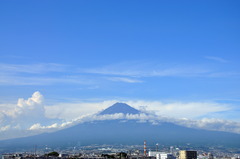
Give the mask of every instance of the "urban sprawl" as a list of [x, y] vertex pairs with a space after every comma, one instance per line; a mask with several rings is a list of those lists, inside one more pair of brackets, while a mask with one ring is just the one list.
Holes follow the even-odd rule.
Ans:
[[143, 145], [133, 145], [129, 146], [123, 145], [99, 145], [83, 146], [69, 147], [64, 149], [56, 148], [54, 149], [47, 146], [43, 148], [37, 148], [37, 146], [33, 147], [33, 148], [30, 152], [28, 151], [5, 153], [1, 154], [2, 159], [240, 159], [240, 150], [235, 148], [213, 147], [203, 148], [205, 147], [199, 147], [197, 150], [196, 147], [191, 147], [190, 145], [183, 147], [169, 146], [169, 147], [158, 144], [151, 146], [147, 146], [145, 140]]

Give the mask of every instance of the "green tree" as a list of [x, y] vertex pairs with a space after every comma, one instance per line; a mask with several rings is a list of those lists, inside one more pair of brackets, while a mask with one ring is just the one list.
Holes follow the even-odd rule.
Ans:
[[100, 155], [105, 158], [112, 159], [116, 158], [115, 157], [114, 155], [104, 154]]
[[54, 151], [49, 153], [48, 152], [47, 156], [58, 157], [59, 155], [59, 153]]
[[125, 159], [127, 157], [127, 153], [123, 152], [121, 152], [117, 154], [117, 157], [121, 159]]

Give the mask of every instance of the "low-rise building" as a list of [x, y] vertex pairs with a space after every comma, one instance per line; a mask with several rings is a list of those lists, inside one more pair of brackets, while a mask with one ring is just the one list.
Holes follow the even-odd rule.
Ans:
[[179, 151], [179, 159], [197, 159], [197, 151], [190, 151], [183, 150]]
[[174, 155], [169, 153], [163, 152], [153, 151], [149, 151], [148, 154], [148, 156], [156, 157], [156, 159], [176, 159], [176, 157], [172, 156]]

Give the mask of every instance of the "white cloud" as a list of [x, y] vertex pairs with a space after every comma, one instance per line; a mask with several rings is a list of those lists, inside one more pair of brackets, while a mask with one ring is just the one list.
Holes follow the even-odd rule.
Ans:
[[191, 65], [191, 66], [171, 64], [173, 65], [162, 65], [150, 63], [134, 62], [127, 62], [129, 63], [124, 62], [126, 63], [121, 63], [104, 66], [103, 67], [90, 69], [90, 68], [84, 70], [84, 69], [79, 70], [79, 72], [83, 72], [92, 74], [96, 74], [113, 76], [134, 77], [139, 77], [137, 78], [144, 77], [161, 77], [172, 76], [183, 77], [202, 76], [206, 76], [210, 73], [212, 72], [209, 68], [201, 66]]
[[[209, 114], [225, 111], [229, 111], [232, 109], [230, 105], [226, 104], [222, 104], [214, 102], [173, 102], [165, 103], [158, 101], [154, 101], [132, 100], [127, 100], [125, 101], [121, 101], [141, 110], [148, 113], [154, 113], [157, 115], [165, 117], [181, 118], [185, 118], [196, 119]], [[46, 114], [47, 118], [56, 118], [68, 120], [72, 120], [82, 115], [90, 114], [95, 113], [104, 109], [110, 106], [119, 101], [115, 100], [108, 100], [101, 102], [93, 102], [61, 103], [57, 103], [53, 105], [45, 106]]]
[[24, 76], [3, 74], [2, 76], [1, 74], [0, 85], [48, 85], [64, 83], [76, 84], [87, 85], [91, 85], [96, 83], [92, 80], [86, 80], [86, 78], [81, 76], [59, 76], [51, 77], [47, 75], [48, 76], [27, 76], [29, 77]]
[[211, 60], [223, 63], [227, 63], [228, 61], [220, 57], [210, 56], [205, 56], [205, 58]]
[[10, 129], [10, 125], [5, 125], [7, 126], [0, 127], [0, 132], [6, 131]]
[[[149, 77], [189, 77], [187, 78], [196, 77], [206, 77], [210, 78], [231, 77], [239, 76], [239, 71], [237, 70], [227, 70], [223, 71], [218, 69], [217, 68], [203, 63], [201, 64], [182, 64], [170, 63], [166, 64], [162, 63], [139, 61], [132, 61], [128, 62], [123, 62], [107, 65], [101, 67], [95, 68], [78, 69], [79, 73], [83, 73], [96, 75], [103, 76], [109, 76], [109, 78], [112, 78], [112, 76], [117, 76], [125, 78], [127, 77], [142, 81], [142, 78]], [[228, 62], [229, 61], [219, 57], [207, 56], [204, 58], [224, 63]]]
[[17, 104], [17, 105], [14, 110], [14, 111], [7, 113], [11, 116], [15, 118], [17, 118], [21, 120], [23, 118], [30, 119], [28, 120], [33, 120], [39, 118], [43, 118], [45, 112], [43, 104], [43, 99], [44, 99], [40, 92], [39, 93], [38, 91], [33, 93], [32, 97], [31, 97], [26, 100], [22, 98], [19, 98]]
[[143, 81], [137, 79], [122, 77], [110, 77], [112, 78], [107, 78], [107, 79], [118, 82], [121, 81], [119, 82], [133, 83], [142, 83]]
[[[37, 91], [33, 93], [31, 97], [27, 99], [19, 98], [17, 104], [13, 105], [11, 103], [11, 107], [7, 104], [6, 109], [2, 109], [0, 112], [0, 125], [2, 132], [3, 130], [14, 129], [22, 129], [22, 130], [26, 129], [30, 125], [37, 122], [46, 123], [51, 123], [51, 119], [46, 118], [45, 113], [44, 103], [44, 98], [42, 94]], [[7, 128], [9, 129], [5, 129], [7, 125], [11, 126]], [[1, 107], [4, 107], [3, 104], [1, 104]]]
[[205, 118], [198, 120], [185, 119], [187, 118], [183, 119], [175, 119], [175, 123], [181, 125], [192, 128], [197, 128], [209, 130], [222, 131], [227, 132], [231, 132], [240, 134], [240, 122], [233, 121], [220, 119], [210, 118]]
[[[232, 122], [228, 120], [221, 120], [219, 121], [207, 118], [201, 119], [197, 119], [202, 116], [224, 111], [231, 111], [231, 106], [227, 104], [222, 104], [214, 102], [175, 102], [165, 103], [158, 101], [149, 101], [135, 100], [133, 101], [121, 101], [139, 109], [144, 113], [135, 115], [131, 114], [126, 115], [119, 113], [121, 114], [105, 115], [101, 116], [97, 115], [91, 115], [91, 114], [101, 110], [113, 104], [118, 101], [91, 102], [87, 103], [75, 103], [73, 104], [69, 103], [65, 103], [60, 106], [57, 103], [54, 107], [54, 111], [50, 111], [55, 113], [53, 116], [58, 118], [72, 120], [71, 124], [97, 120], [109, 120], [114, 119], [133, 120], [137, 120], [140, 122], [150, 122], [155, 125], [164, 121], [173, 123], [185, 126], [210, 130], [224, 131], [231, 132], [240, 133], [239, 129], [240, 127], [239, 122]], [[45, 110], [51, 110], [51, 105]], [[82, 116], [77, 119], [78, 115], [82, 115]], [[58, 112], [58, 110], [63, 110], [65, 111]]]
[[[13, 110], [5, 109], [9, 111], [1, 112], [9, 116], [17, 118], [19, 116], [23, 117], [24, 116], [29, 116], [30, 119], [34, 116], [38, 116], [39, 118], [60, 119], [68, 121], [78, 118], [83, 115], [95, 113], [100, 111], [112, 105], [119, 101], [115, 100], [109, 100], [98, 102], [86, 102], [64, 103], [57, 103], [53, 105], [47, 105], [49, 106], [43, 104], [43, 97], [39, 92], [35, 92], [29, 99], [25, 100], [20, 98], [18, 101], [17, 106], [15, 106]], [[196, 119], [203, 116], [208, 114], [231, 110], [231, 106], [227, 104], [223, 104], [212, 102], [173, 102], [165, 103], [158, 101], [129, 100], [121, 102], [127, 103], [133, 107], [142, 109], [144, 111], [146, 111], [162, 116], [166, 117], [183, 118]], [[145, 110], [141, 107], [144, 106]]]
[[130, 120], [149, 121], [154, 121], [159, 118], [153, 115], [143, 113], [139, 114], [126, 114], [126, 115], [122, 113], [111, 114], [99, 115], [96, 113], [94, 114], [82, 115], [82, 116], [77, 118], [70, 121], [61, 123], [62, 124], [55, 123], [51, 125], [43, 126], [39, 123], [34, 124], [28, 128], [30, 129], [28, 130], [35, 130], [33, 131], [39, 130], [43, 130], [50, 131], [57, 130], [68, 127], [72, 125], [87, 122], [97, 121], [110, 120], [116, 120], [121, 119]]
[[[26, 99], [20, 98], [16, 105], [8, 104], [6, 105], [6, 109], [1, 109], [0, 114], [0, 131], [5, 133], [0, 135], [0, 139], [8, 137], [7, 132], [12, 132], [10, 137], [14, 136], [13, 132], [17, 131], [22, 133], [17, 133], [15, 137], [23, 136], [44, 132], [48, 132], [61, 129], [80, 123], [99, 120], [110, 120], [114, 119], [131, 120], [136, 120], [139, 122], [149, 122], [153, 124], [157, 124], [163, 122], [171, 122], [179, 125], [210, 130], [224, 131], [240, 133], [240, 123], [235, 121], [231, 121], [224, 119], [218, 119], [208, 118], [198, 119], [204, 116], [209, 116], [209, 114], [225, 111], [231, 111], [232, 107], [227, 104], [222, 104], [214, 102], [170, 102], [166, 103], [158, 101], [131, 100], [121, 101], [141, 110], [142, 114], [127, 114], [125, 115], [120, 113], [107, 115], [98, 115], [98, 112], [120, 101], [114, 100], [109, 100], [98, 102], [92, 102], [58, 103], [51, 105], [45, 105], [43, 95], [39, 92], [34, 92], [30, 98]], [[1, 108], [4, 108], [4, 104], [0, 104]]]
[[31, 130], [41, 129], [42, 127], [40, 123], [38, 123], [33, 125], [28, 129]]
[[55, 129], [59, 128], [59, 125], [56, 123], [53, 124], [48, 126], [41, 126], [41, 124], [39, 123], [37, 123], [33, 125], [29, 128], [29, 130], [33, 130], [46, 129]]
[[240, 135], [240, 122], [236, 122], [227, 120], [208, 118], [204, 118], [200, 120], [196, 120], [184, 118], [178, 118], [164, 117], [158, 116], [154, 114], [148, 114], [144, 113], [138, 114], [129, 114], [115, 113], [117, 114], [113, 114], [99, 115], [98, 114], [86, 115], [74, 120], [60, 124], [55, 123], [55, 124], [50, 125], [46, 126], [42, 126], [38, 123], [33, 125], [29, 128], [29, 130], [34, 131], [42, 131], [48, 132], [57, 130], [61, 129], [77, 124], [87, 122], [97, 121], [110, 120], [117, 120], [121, 119], [124, 123], [128, 120], [135, 120], [142, 123], [148, 122], [154, 125], [157, 125], [162, 123], [163, 122], [168, 122], [184, 126], [191, 128], [196, 128], [200, 129], [211, 130], [228, 132], [239, 133]]
[[[143, 78], [148, 77], [214, 77], [222, 77], [239, 76], [239, 73], [233, 70], [232, 72], [228, 71], [224, 72], [213, 69], [204, 65], [193, 65], [171, 64], [163, 64], [146, 62], [138, 61], [133, 61], [129, 62], [121, 62], [116, 64], [108, 65], [96, 68], [78, 68], [73, 66], [51, 63], [29, 64], [22, 65], [18, 64], [8, 64], [0, 63], [0, 85], [50, 85], [54, 84], [67, 83], [81, 85], [86, 85], [95, 86], [102, 82], [100, 81], [108, 80], [117, 82], [134, 83], [141, 83], [144, 81]], [[209, 56], [205, 58], [224, 62], [224, 59]]]
[[48, 63], [30, 64], [10, 64], [0, 63], [0, 70], [1, 72], [5, 72], [9, 74], [24, 73], [31, 73], [35, 74], [51, 72], [61, 72], [65, 71], [67, 66], [65, 65], [53, 63]]
[[213, 102], [173, 102], [165, 103], [158, 101], [147, 101], [139, 100], [135, 100], [133, 101], [126, 101], [127, 104], [134, 106], [134, 107], [145, 106], [145, 110], [146, 109], [151, 112], [155, 112], [157, 115], [169, 117], [180, 118], [197, 118], [210, 113], [224, 111], [230, 110], [231, 108], [229, 105], [225, 104], [221, 104]]
[[[92, 84], [92, 80], [86, 80], [87, 77], [81, 76], [80, 77], [78, 73], [74, 73], [74, 67], [65, 65], [53, 63], [27, 64], [22, 65], [12, 64], [8, 64], [0, 63], [0, 85], [47, 85], [63, 83], [82, 84], [86, 85], [87, 84]], [[68, 76], [65, 75], [68, 74]], [[65, 73], [64, 75], [62, 74]]]
[[42, 104], [43, 100], [43, 97], [40, 92], [36, 91], [38, 92], [34, 92], [31, 98], [29, 98], [26, 100], [25, 100], [22, 98], [19, 99], [17, 105], [17, 106], [22, 107], [26, 107], [33, 106], [37, 104]]

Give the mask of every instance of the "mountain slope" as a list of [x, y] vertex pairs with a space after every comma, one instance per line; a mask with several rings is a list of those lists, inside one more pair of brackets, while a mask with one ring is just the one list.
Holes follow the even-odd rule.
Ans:
[[[202, 130], [198, 129], [188, 128], [171, 123], [167, 122], [163, 122], [158, 125], [154, 125], [149, 122], [139, 122], [139, 120], [127, 120], [106, 120], [82, 123], [69, 128], [64, 129], [56, 132], [43, 134], [29, 137], [1, 141], [0, 150], [4, 151], [11, 147], [11, 149], [16, 151], [23, 147], [28, 148], [32, 148], [33, 145], [37, 145], [39, 147], [43, 147], [46, 145], [53, 147], [65, 147], [79, 145], [102, 144], [142, 144], [143, 140], [147, 140], [148, 144], [154, 144], [156, 143], [181, 145], [182, 144], [191, 143], [194, 145], [207, 145], [211, 146], [216, 145], [222, 145], [232, 147], [240, 147], [240, 135], [231, 133], [212, 131]], [[113, 105], [113, 109], [105, 109], [108, 110], [116, 110], [111, 113], [117, 113], [122, 112], [128, 113], [124, 110], [114, 109], [119, 107], [118, 103], [117, 106]], [[109, 111], [103, 111], [98, 115], [104, 115], [109, 113]], [[134, 111], [134, 108], [130, 109]]]

